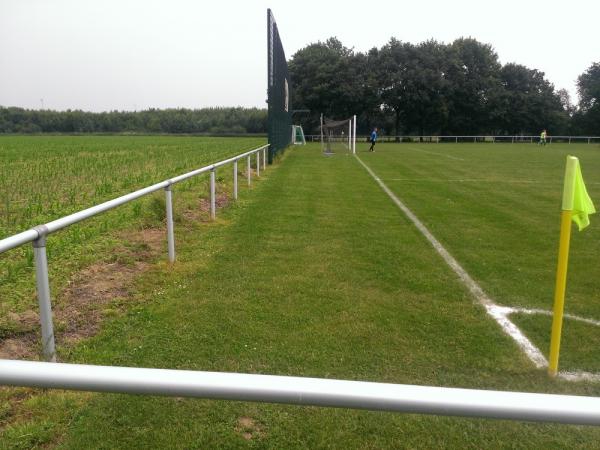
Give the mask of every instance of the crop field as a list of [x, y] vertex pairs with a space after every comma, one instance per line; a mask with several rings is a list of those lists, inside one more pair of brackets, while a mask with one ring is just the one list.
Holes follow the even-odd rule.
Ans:
[[[211, 138], [144, 136], [128, 137], [102, 136], [35, 136], [0, 136], [0, 237], [6, 237], [172, 177], [243, 152], [264, 144], [263, 138]], [[52, 288], [60, 291], [74, 271], [101, 257], [109, 257], [116, 241], [128, 241], [119, 232], [129, 228], [150, 229], [162, 224], [164, 216], [164, 194], [159, 192], [67, 229], [50, 237], [48, 245], [49, 258], [59, 260], [59, 264], [50, 264]], [[33, 254], [31, 245], [25, 245], [0, 256], [0, 337], [28, 332], [32, 329], [22, 321], [10, 319], [9, 312], [20, 314], [36, 308], [33, 278]], [[208, 192], [207, 175], [190, 179], [175, 188], [175, 207], [176, 219], [182, 219], [176, 212], [196, 207], [201, 198], [206, 198]], [[232, 175], [225, 169], [219, 176], [218, 182], [227, 187]]]
[[[426, 385], [599, 396], [600, 383], [548, 378], [545, 369], [536, 367], [513, 338], [507, 335], [355, 157], [341, 153], [325, 158], [317, 144], [291, 149], [234, 203], [223, 201], [215, 222], [208, 221], [200, 199], [206, 195], [206, 178], [175, 190], [178, 261], [173, 265], [139, 237], [164, 228], [158, 197], [118, 210], [53, 237], [58, 248], [51, 251], [51, 277], [62, 314], [57, 336], [59, 360], [78, 363], [305, 376]], [[375, 448], [598, 448], [600, 430], [586, 427], [250, 403], [22, 389], [0, 390], [0, 446], [18, 448]], [[410, 209], [497, 305], [516, 309], [509, 317], [546, 357], [551, 326], [548, 312], [552, 305], [565, 155], [579, 156], [589, 194], [600, 207], [600, 147], [592, 145], [469, 144], [379, 144], [373, 154], [361, 143], [356, 156]], [[30, 179], [36, 170], [63, 175], [31, 189], [42, 196], [60, 192], [54, 202], [62, 214], [115, 196], [200, 165], [261, 145], [262, 141], [150, 138], [91, 138], [84, 144], [76, 144], [77, 138], [60, 138], [44, 151], [63, 159], [48, 172], [33, 147], [48, 138], [0, 138], [0, 157], [10, 161], [5, 173], [13, 180]], [[567, 319], [564, 324], [560, 371], [600, 373], [600, 275], [600, 218], [592, 215], [590, 228], [573, 234], [565, 312], [586, 320]], [[2, 313], [14, 310], [17, 325], [3, 324], [5, 337], [32, 333], [18, 318], [36, 308], [29, 259], [26, 250], [2, 256]], [[24, 193], [12, 195], [4, 231], [11, 233], [50, 219], [40, 219]], [[76, 333], [70, 330], [69, 305], [76, 297], [97, 298], [103, 298], [94, 314], [84, 315], [95, 327]], [[70, 150], [104, 159], [102, 148], [119, 148], [126, 168], [106, 162], [103, 177], [91, 162], [74, 173]], [[119, 278], [102, 266], [115, 267], [132, 276], [114, 288]], [[118, 172], [148, 178], [120, 186]], [[17, 149], [26, 144], [34, 168], [31, 172]], [[219, 192], [230, 192], [229, 169], [220, 180]], [[108, 182], [116, 192], [96, 194], [96, 187]], [[81, 206], [69, 205], [71, 191]], [[222, 149], [209, 157], [201, 149]], [[112, 280], [112, 284], [97, 278], [98, 273]]]

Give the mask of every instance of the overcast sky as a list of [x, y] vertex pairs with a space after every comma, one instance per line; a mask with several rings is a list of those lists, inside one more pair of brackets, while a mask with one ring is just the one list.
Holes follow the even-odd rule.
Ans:
[[80, 109], [95, 111], [177, 107], [234, 106], [265, 107], [266, 87], [266, 8], [273, 9], [287, 57], [310, 43], [336, 36], [347, 46], [362, 51], [385, 44], [391, 37], [415, 43], [432, 38], [449, 43], [460, 36], [470, 36], [493, 46], [502, 63], [515, 62], [543, 71], [556, 88], [566, 88], [576, 100], [575, 79], [593, 63], [600, 61], [600, 0], [478, 0], [348, 1], [220, 0], [216, 1], [184, 0], [0, 0], [0, 105], [31, 108]]

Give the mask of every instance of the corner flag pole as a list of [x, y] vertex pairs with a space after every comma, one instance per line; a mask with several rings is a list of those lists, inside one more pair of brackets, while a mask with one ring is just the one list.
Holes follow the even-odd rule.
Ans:
[[[562, 205], [558, 260], [556, 279], [550, 351], [548, 374], [554, 378], [558, 371], [558, 365], [562, 327], [568, 263], [571, 229], [571, 221], [575, 220], [578, 224], [580, 230], [588, 224], [587, 215], [595, 212], [584, 186], [578, 159], [572, 156], [568, 156], [566, 166], [564, 182]], [[580, 220], [580, 215], [585, 217], [584, 221]]]

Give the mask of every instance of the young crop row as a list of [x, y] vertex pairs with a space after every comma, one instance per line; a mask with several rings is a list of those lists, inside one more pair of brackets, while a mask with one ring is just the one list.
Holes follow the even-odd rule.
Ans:
[[[219, 138], [152, 136], [31, 136], [0, 136], [0, 239], [186, 172], [263, 145], [264, 138]], [[130, 226], [162, 226], [164, 210], [164, 194], [157, 193], [66, 229], [50, 237], [47, 248], [52, 281], [59, 285], [71, 275], [72, 271], [93, 261], [95, 252], [110, 252], [112, 234]], [[0, 315], [6, 318], [6, 313], [35, 308], [35, 284], [33, 278], [33, 253], [30, 245], [24, 245], [0, 255]], [[185, 192], [188, 191], [187, 201], [197, 204], [201, 196], [207, 196], [207, 176], [198, 176], [177, 186], [174, 195], [176, 208], [184, 207]], [[0, 337], [13, 331], [9, 322], [0, 320]], [[230, 170], [224, 169], [219, 180], [231, 177]]]

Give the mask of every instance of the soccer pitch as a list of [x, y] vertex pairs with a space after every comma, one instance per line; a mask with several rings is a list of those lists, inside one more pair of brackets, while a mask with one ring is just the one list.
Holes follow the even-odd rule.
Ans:
[[[183, 221], [178, 225], [178, 262], [174, 267], [160, 262], [136, 279], [132, 304], [121, 314], [113, 313], [97, 335], [63, 351], [65, 361], [78, 363], [288, 375], [484, 389], [600, 395], [600, 383], [553, 380], [533, 364], [517, 344], [484, 309], [414, 225], [353, 156], [345, 153], [324, 157], [318, 144], [289, 149], [281, 162], [269, 168], [239, 202], [220, 211], [218, 223]], [[58, 444], [62, 448], [235, 447], [286, 448], [439, 448], [591, 448], [600, 438], [597, 427], [585, 427], [221, 401], [42, 391], [13, 407], [10, 424], [2, 429], [0, 443], [17, 443], [16, 448]], [[478, 144], [380, 144], [372, 154], [363, 142], [357, 146], [357, 155], [419, 219], [497, 305], [550, 310], [552, 303], [564, 158], [568, 152], [579, 157], [591, 197], [599, 199], [600, 147]], [[596, 217], [583, 233], [574, 232], [565, 312], [599, 320], [597, 259], [600, 237]], [[600, 329], [589, 323], [565, 320], [560, 370], [598, 372]], [[551, 325], [546, 315], [511, 314], [510, 318], [546, 356]]]
[[[501, 306], [495, 312], [510, 319], [546, 357], [548, 351], [559, 228], [559, 214], [565, 158], [569, 154], [580, 157], [588, 180], [588, 189], [592, 198], [600, 199], [600, 147], [585, 145], [556, 145], [543, 147], [529, 144], [464, 144], [422, 145], [407, 144], [403, 145], [380, 145], [378, 154], [366, 154], [361, 157], [388, 188], [395, 193], [479, 284], [495, 304]], [[580, 233], [575, 230], [572, 242], [568, 287], [567, 312], [570, 316], [565, 327], [561, 365], [566, 372], [599, 371], [600, 365], [597, 351], [600, 335], [599, 276], [600, 230], [597, 226]], [[502, 311], [502, 307], [514, 309]]]

